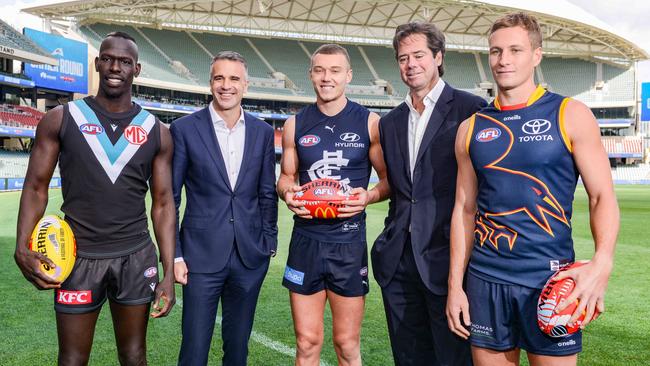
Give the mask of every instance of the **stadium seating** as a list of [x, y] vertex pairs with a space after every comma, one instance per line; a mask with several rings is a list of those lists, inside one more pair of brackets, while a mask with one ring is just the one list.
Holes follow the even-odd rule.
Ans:
[[27, 37], [17, 31], [12, 27], [8, 24], [2, 20], [0, 20], [0, 46], [5, 46], [26, 51], [35, 54], [43, 56], [50, 56], [48, 53], [38, 46], [32, 41]]
[[616, 184], [632, 183], [650, 183], [650, 165], [646, 164], [640, 164], [636, 165], [622, 165], [612, 168], [612, 178]]
[[643, 154], [643, 141], [641, 137], [634, 136], [616, 137], [607, 137], [603, 136], [601, 139], [606, 151], [610, 157], [641, 157]]
[[[279, 96], [292, 95], [314, 96], [308, 73], [309, 55], [324, 42], [301, 41], [285, 39], [258, 38], [250, 36], [154, 29], [142, 27], [137, 30], [131, 26], [96, 23], [82, 26], [78, 30], [97, 48], [102, 36], [112, 31], [121, 30], [133, 35], [139, 45], [143, 67], [142, 76], [160, 80], [192, 85], [203, 85], [209, 74], [210, 56], [222, 50], [234, 50], [246, 57], [250, 76], [261, 81], [249, 85], [249, 91]], [[597, 85], [597, 63], [585, 60], [546, 55], [542, 60], [540, 70], [547, 87], [554, 92], [574, 97], [584, 102], [634, 101], [634, 70], [603, 64], [603, 83]], [[405, 97], [408, 90], [401, 80], [392, 47], [373, 45], [344, 45], [350, 54], [354, 75], [348, 95], [360, 100], [399, 100]], [[444, 79], [456, 88], [463, 89], [485, 97], [487, 93], [480, 89], [481, 75], [473, 53], [448, 50], [445, 57], [446, 65]], [[480, 57], [486, 81], [493, 82], [487, 54], [481, 52]], [[388, 82], [391, 87], [384, 95], [381, 88], [373, 85], [377, 77]], [[283, 88], [284, 82], [279, 75], [272, 75], [274, 70], [283, 74], [294, 84], [289, 83]], [[360, 49], [367, 55], [366, 62]], [[183, 73], [186, 68], [190, 73]]]
[[3, 103], [0, 107], [0, 124], [13, 127], [17, 127], [35, 129], [37, 125], [40, 121], [44, 114], [44, 113], [32, 108], [25, 106], [7, 105]]
[[[24, 152], [10, 151], [0, 149], [0, 178], [24, 178], [26, 174], [29, 160], [29, 153]], [[57, 164], [53, 176], [58, 178], [60, 175], [59, 170]]]

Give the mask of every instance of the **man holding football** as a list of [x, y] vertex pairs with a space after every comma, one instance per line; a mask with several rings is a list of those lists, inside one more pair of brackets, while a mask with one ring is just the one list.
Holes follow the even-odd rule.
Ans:
[[[171, 182], [171, 163], [173, 148], [170, 133], [156, 118], [131, 101], [131, 89], [133, 78], [139, 75], [138, 49], [134, 39], [126, 33], [115, 32], [104, 37], [94, 66], [99, 75], [98, 95], [71, 102], [48, 112], [39, 123], [20, 202], [15, 259], [24, 276], [39, 289], [55, 289], [54, 296], [59, 346], [58, 365], [83, 365], [88, 363], [97, 319], [103, 304], [108, 299], [113, 320], [119, 362], [123, 365], [146, 365], [146, 332], [151, 303], [154, 309], [150, 317], [166, 317], [175, 302], [173, 264], [175, 229], [175, 213]], [[41, 263], [53, 264], [50, 260], [28, 248], [30, 234], [47, 207], [49, 182], [58, 160], [62, 178], [63, 210], [77, 241], [77, 258], [71, 274], [64, 282], [59, 283], [39, 272]], [[150, 185], [152, 198], [152, 219], [165, 277], [158, 283], [156, 251], [149, 232], [144, 198]]]
[[578, 300], [579, 304], [568, 324], [573, 324], [582, 312], [587, 313], [583, 327], [604, 310], [604, 295], [612, 268], [615, 244], [619, 226], [619, 213], [606, 154], [600, 139], [599, 127], [589, 108], [578, 101], [549, 92], [534, 84], [534, 70], [542, 58], [542, 35], [535, 17], [522, 13], [514, 13], [497, 20], [489, 32], [489, 61], [499, 94], [490, 105], [463, 122], [458, 131], [455, 150], [458, 162], [457, 190], [451, 230], [451, 259], [447, 313], [450, 329], [458, 335], [471, 340], [473, 361], [477, 365], [518, 365], [520, 349], [526, 350], [531, 365], [575, 365], [582, 346], [580, 331], [563, 338], [553, 338], [541, 332], [537, 324], [537, 303], [541, 289], [550, 276], [574, 262], [575, 257], [571, 233], [572, 203], [578, 176], [582, 178], [589, 200], [590, 221], [596, 251], [589, 263], [561, 272], [555, 279], [573, 278], [577, 286], [557, 311]]
[[[323, 341], [323, 317], [326, 301], [330, 304], [333, 321], [333, 341], [340, 365], [361, 365], [360, 331], [364, 310], [364, 296], [369, 291], [365, 221], [365, 206], [385, 199], [389, 191], [379, 138], [378, 123], [379, 117], [358, 104], [346, 99], [345, 88], [353, 77], [347, 49], [330, 43], [317, 49], [312, 56], [309, 73], [316, 95], [317, 102], [285, 121], [282, 139], [283, 149], [280, 178], [277, 185], [278, 194], [295, 214], [293, 231], [283, 283], [289, 290], [297, 346], [296, 365], [318, 365]], [[345, 202], [347, 207], [338, 208], [339, 216], [334, 219], [313, 218], [294, 195], [301, 190], [301, 186], [321, 178], [333, 179], [350, 188], [350, 192], [358, 197]], [[379, 176], [379, 182], [372, 190], [366, 191], [372, 166]]]

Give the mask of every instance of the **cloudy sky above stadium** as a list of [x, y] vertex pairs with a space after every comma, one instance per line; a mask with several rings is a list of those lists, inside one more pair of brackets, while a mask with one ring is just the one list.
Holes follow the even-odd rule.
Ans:
[[[629, 1], [617, 0], [566, 0], [580, 7], [606, 23], [650, 53], [650, 27], [647, 20], [650, 13], [650, 1], [644, 0], [633, 0]], [[22, 8], [54, 2], [50, 0], [0, 0], [0, 17], [6, 22], [17, 27], [27, 26], [32, 28], [41, 29], [41, 23], [39, 19], [33, 16], [19, 12]], [[650, 81], [650, 61], [644, 61], [639, 64], [639, 81]], [[537, 0], [521, 0], [522, 5], [529, 1]]]

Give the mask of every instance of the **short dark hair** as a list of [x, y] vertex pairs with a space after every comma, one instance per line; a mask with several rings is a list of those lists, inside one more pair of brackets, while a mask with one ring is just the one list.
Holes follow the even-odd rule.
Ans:
[[431, 51], [434, 57], [440, 52], [443, 59], [443, 61], [439, 67], [438, 65], [438, 72], [439, 76], [444, 76], [445, 37], [442, 31], [441, 31], [432, 23], [417, 21], [399, 25], [396, 29], [393, 39], [393, 46], [396, 58], [398, 58], [398, 51], [400, 42], [407, 37], [416, 34], [420, 34], [425, 36], [427, 40], [427, 46]]
[[239, 53], [234, 51], [224, 50], [226, 51], [221, 51], [216, 54], [213, 58], [211, 62], [210, 67], [217, 61], [222, 60], [226, 60], [239, 62], [243, 64], [246, 73], [246, 77], [248, 80], [248, 74], [247, 63], [244, 57]]
[[127, 33], [119, 31], [117, 31], [109, 33], [103, 38], [106, 39], [110, 37], [116, 37], [121, 38], [132, 41], [133, 43], [137, 44], [136, 40], [130, 35]]
[[349, 67], [351, 68], [351, 63], [349, 54], [347, 49], [337, 44], [323, 44], [311, 55], [310, 60], [310, 70], [312, 65], [314, 57], [319, 54], [324, 54], [328, 55], [339, 54], [344, 55], [347, 61]]
[[537, 20], [534, 16], [528, 14], [523, 12], [517, 12], [508, 14], [497, 20], [491, 27], [488, 34], [488, 38], [495, 32], [500, 29], [515, 27], [519, 26], [526, 30], [531, 44], [534, 49], [542, 47], [542, 36], [541, 29]]

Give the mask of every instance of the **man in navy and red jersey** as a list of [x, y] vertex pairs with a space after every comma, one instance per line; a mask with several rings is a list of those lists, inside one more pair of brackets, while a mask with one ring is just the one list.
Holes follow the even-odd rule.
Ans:
[[[83, 365], [88, 363], [97, 319], [103, 304], [108, 299], [113, 320], [119, 362], [123, 365], [146, 365], [146, 331], [151, 304], [153, 300], [152, 318], [166, 316], [174, 304], [173, 265], [175, 230], [175, 214], [171, 182], [171, 161], [173, 150], [170, 133], [155, 117], [131, 101], [131, 88], [133, 80], [140, 72], [137, 46], [132, 37], [124, 33], [116, 32], [105, 36], [94, 64], [99, 75], [99, 89], [97, 95], [74, 101], [49, 111], [39, 123], [20, 202], [15, 259], [24, 276], [39, 289], [54, 289], [54, 306], [56, 313], [59, 350], [58, 365]], [[58, 160], [61, 174], [63, 201], [61, 209], [75, 236], [77, 247], [77, 258], [70, 276], [61, 284], [39, 272], [39, 264], [52, 262], [41, 254], [28, 250], [30, 233], [46, 209], [48, 198], [48, 185]], [[158, 262], [155, 248], [148, 229], [145, 199], [150, 184], [152, 197], [152, 218], [164, 272], [164, 279], [158, 283]]]
[[[447, 311], [450, 328], [460, 336], [470, 338], [474, 363], [478, 365], [518, 365], [520, 348], [526, 350], [531, 365], [575, 365], [582, 345], [580, 332], [564, 338], [552, 338], [539, 331], [536, 318], [537, 301], [543, 286], [549, 277], [575, 260], [571, 231], [572, 205], [577, 179], [581, 176], [589, 198], [590, 220], [596, 251], [588, 264], [562, 273], [555, 278], [572, 277], [577, 286], [560, 309], [578, 299], [579, 305], [569, 322], [573, 323], [581, 312], [586, 311], [586, 325], [596, 313], [604, 311], [604, 296], [613, 262], [614, 249], [619, 225], [619, 214], [606, 154], [600, 140], [599, 127], [589, 108], [577, 101], [549, 92], [534, 84], [534, 68], [540, 63], [542, 38], [536, 18], [521, 12], [504, 16], [494, 24], [489, 33], [489, 61], [499, 92], [494, 102], [464, 122], [459, 129], [456, 142], [458, 169], [456, 201], [452, 218], [451, 257]], [[467, 289], [462, 289], [468, 260]]]
[[[318, 365], [323, 341], [323, 314], [326, 302], [329, 301], [332, 313], [334, 346], [340, 365], [360, 365], [360, 331], [364, 308], [364, 296], [369, 291], [365, 221], [365, 207], [369, 204], [385, 199], [389, 192], [379, 138], [378, 116], [360, 105], [347, 99], [345, 95], [345, 86], [353, 79], [348, 52], [341, 46], [330, 44], [322, 46], [312, 54], [309, 72], [317, 98], [316, 103], [307, 107], [285, 122], [282, 140], [283, 149], [280, 178], [277, 185], [279, 195], [294, 214], [294, 226], [283, 283], [289, 290], [297, 344], [296, 365]], [[294, 196], [304, 184], [320, 178], [335, 179], [351, 189], [349, 193], [358, 194], [358, 199], [347, 201], [347, 206], [339, 209], [341, 213], [337, 219], [314, 219]], [[372, 190], [366, 191], [372, 166], [381, 180]]]

